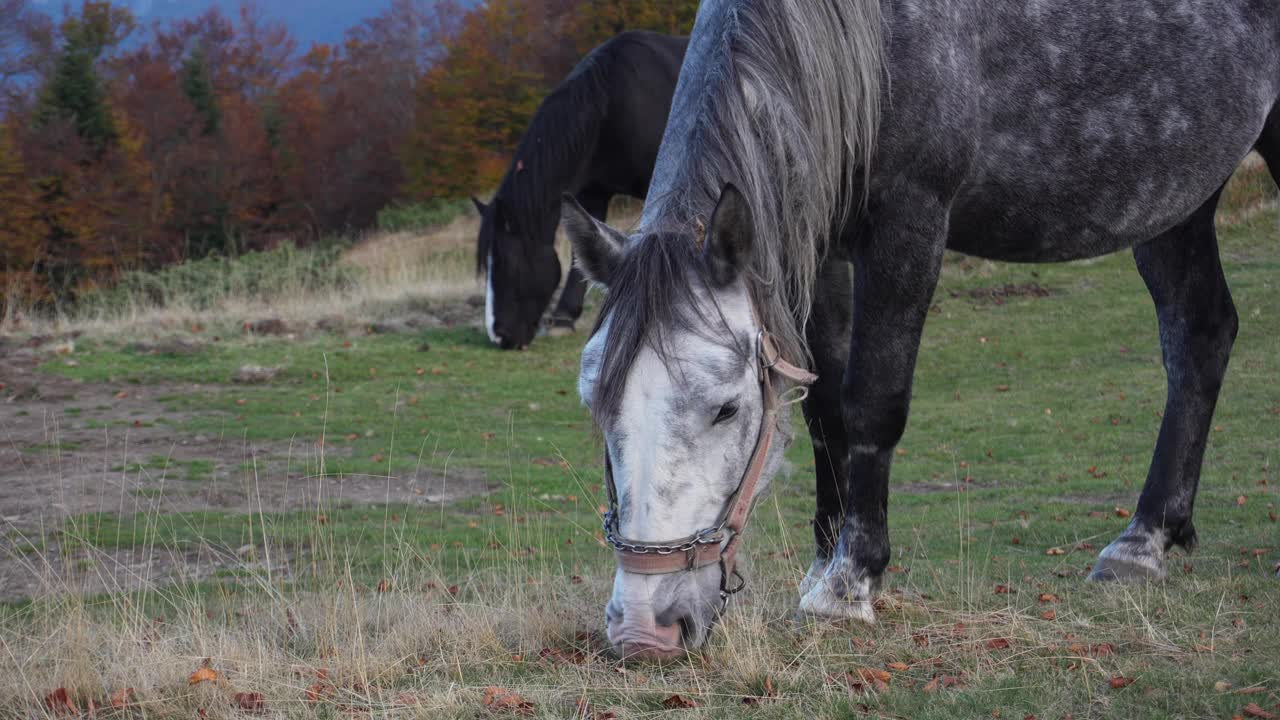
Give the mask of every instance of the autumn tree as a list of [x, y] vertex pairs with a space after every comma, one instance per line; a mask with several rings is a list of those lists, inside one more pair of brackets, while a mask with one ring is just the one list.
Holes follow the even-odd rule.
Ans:
[[101, 72], [102, 58], [132, 32], [133, 22], [127, 11], [103, 2], [85, 1], [77, 14], [69, 14], [60, 25], [59, 51], [54, 68], [46, 80], [21, 142], [27, 174], [36, 194], [36, 227], [41, 231], [32, 266], [52, 301], [72, 299], [81, 291], [143, 261], [153, 228], [151, 208], [146, 201], [151, 177], [142, 152], [142, 138], [126, 116], [111, 103]]
[[697, 0], [666, 0], [659, 2], [652, 0], [587, 0], [579, 2], [573, 17], [575, 26], [573, 30], [575, 45], [579, 52], [584, 54], [609, 38], [627, 30], [647, 30], [677, 35], [686, 35], [691, 32], [699, 4]]
[[414, 129], [403, 153], [407, 194], [421, 198], [456, 198], [490, 189], [498, 182], [541, 100], [587, 52], [623, 30], [645, 29], [672, 34], [688, 34], [697, 13], [697, 0], [491, 0], [468, 13], [445, 46], [446, 53], [426, 73], [415, 91], [416, 113]]
[[38, 255], [44, 232], [40, 225], [35, 189], [27, 173], [17, 148], [11, 128], [6, 123], [0, 123], [0, 311], [9, 312], [8, 304], [11, 299], [25, 299], [37, 295], [40, 283], [36, 275]]

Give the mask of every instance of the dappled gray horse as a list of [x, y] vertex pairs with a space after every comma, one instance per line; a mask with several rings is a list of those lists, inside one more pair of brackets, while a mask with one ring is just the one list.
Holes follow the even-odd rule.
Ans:
[[781, 460], [787, 413], [778, 411], [806, 374], [783, 360], [807, 366], [817, 375], [804, 406], [817, 457], [816, 558], [801, 589], [800, 609], [813, 615], [874, 620], [872, 597], [890, 556], [886, 520], [890, 463], [906, 423], [917, 350], [945, 248], [1003, 261], [1066, 261], [1131, 248], [1157, 306], [1169, 394], [1153, 461], [1133, 521], [1095, 563], [1094, 579], [1163, 577], [1166, 551], [1197, 542], [1192, 513], [1206, 437], [1237, 327], [1237, 316], [1220, 266], [1213, 219], [1222, 186], [1251, 148], [1280, 171], [1280, 6], [1272, 0], [707, 0], [701, 7], [639, 229], [625, 238], [567, 201], [566, 221], [585, 272], [610, 289], [595, 332], [584, 351], [579, 391], [604, 433], [611, 508], [605, 527], [620, 564], [606, 612], [609, 638], [624, 654], [660, 658], [700, 645], [727, 597], [741, 585], [733, 561], [746, 512]]

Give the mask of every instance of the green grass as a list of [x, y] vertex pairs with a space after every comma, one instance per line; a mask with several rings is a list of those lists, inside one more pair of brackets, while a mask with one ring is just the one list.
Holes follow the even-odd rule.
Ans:
[[352, 286], [356, 279], [356, 270], [339, 262], [344, 248], [340, 241], [299, 249], [289, 241], [269, 250], [253, 251], [230, 257], [216, 255], [175, 264], [152, 271], [128, 271], [111, 287], [88, 292], [77, 300], [81, 310], [111, 314], [139, 307], [164, 307], [179, 304], [194, 310], [206, 310], [218, 306], [231, 298], [264, 303], [291, 295], [310, 292], [337, 292]]
[[[811, 559], [812, 448], [804, 436], [788, 451], [793, 469], [756, 513], [747, 546], [755, 552], [752, 594], [703, 653], [670, 668], [616, 668], [599, 633], [613, 565], [597, 540], [600, 444], [575, 392], [581, 337], [541, 339], [526, 354], [499, 353], [474, 329], [403, 335], [225, 340], [182, 359], [133, 355], [103, 340], [80, 343], [77, 368], [51, 362], [44, 370], [107, 386], [182, 386], [162, 399], [174, 431], [299, 447], [288, 468], [335, 482], [356, 474], [410, 474], [421, 469], [476, 471], [501, 488], [496, 494], [441, 505], [327, 506], [309, 510], [76, 516], [58, 538], [62, 545], [116, 550], [268, 547], [288, 558], [290, 571], [227, 567], [173, 588], [92, 600], [77, 610], [102, 629], [127, 625], [160, 607], [171, 620], [156, 631], [183, 659], [182, 670], [145, 681], [126, 671], [99, 682], [132, 684], [186, 712], [204, 696], [188, 692], [184, 679], [201, 656], [238, 669], [237, 686], [267, 692], [271, 706], [292, 717], [328, 716], [339, 703], [310, 703], [290, 664], [332, 668], [354, 706], [425, 717], [485, 717], [480, 688], [506, 685], [534, 701], [537, 717], [570, 717], [578, 697], [631, 718], [660, 712], [663, 699], [677, 692], [701, 704], [683, 717], [727, 717], [1232, 717], [1250, 702], [1280, 714], [1280, 632], [1276, 490], [1280, 482], [1280, 249], [1270, 214], [1224, 229], [1220, 245], [1242, 324], [1207, 451], [1195, 518], [1203, 546], [1194, 556], [1171, 555], [1167, 583], [1112, 587], [1083, 582], [1096, 553], [1122, 529], [1144, 481], [1166, 394], [1154, 311], [1129, 254], [1069, 265], [1008, 265], [949, 258], [921, 348], [911, 420], [895, 461], [890, 522], [894, 555], [877, 626], [794, 625], [795, 586]], [[0, 641], [22, 647], [21, 625], [64, 627], [67, 605], [49, 601], [0, 610]], [[856, 693], [829, 677], [905, 662], [881, 692]], [[1050, 297], [1014, 297], [1000, 303], [970, 291], [1031, 281], [1051, 290]], [[283, 368], [268, 386], [231, 386], [229, 377], [246, 362]], [[328, 629], [303, 642], [280, 628], [285, 607]], [[781, 699], [748, 707], [741, 698], [761, 692], [767, 678]], [[583, 653], [580, 663], [538, 659], [546, 649]], [[936, 675], [960, 678], [955, 688], [924, 692]], [[1265, 691], [1242, 696], [1213, 689], [1219, 681]], [[231, 642], [252, 625], [267, 647]], [[1109, 686], [1116, 674], [1137, 680], [1125, 689]], [[989, 648], [991, 638], [1009, 639], [1009, 649]], [[59, 679], [66, 660], [46, 663]], [[401, 693], [424, 703], [419, 716]]]
[[473, 212], [471, 200], [433, 200], [429, 201], [396, 205], [385, 208], [378, 213], [377, 222], [379, 229], [390, 232], [413, 231], [423, 231], [446, 225], [457, 217]]

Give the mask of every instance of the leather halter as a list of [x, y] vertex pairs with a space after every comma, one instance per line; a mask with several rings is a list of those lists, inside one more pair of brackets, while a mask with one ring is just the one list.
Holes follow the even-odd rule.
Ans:
[[[804, 390], [795, 401], [803, 399], [807, 393], [807, 386], [817, 379], [815, 375], [782, 359], [769, 331], [762, 329], [757, 334], [756, 351], [757, 373], [763, 405], [761, 424], [754, 449], [738, 486], [722, 510], [715, 525], [685, 537], [663, 542], [637, 541], [620, 536], [618, 494], [607, 449], [605, 455], [605, 481], [610, 507], [604, 518], [603, 527], [605, 539], [614, 549], [619, 567], [630, 574], [661, 575], [694, 570], [718, 563], [721, 569], [720, 591], [722, 603], [727, 604], [728, 598], [746, 585], [735, 566], [736, 553], [753, 505], [756, 487], [764, 470], [775, 435], [778, 409], [785, 406], [773, 389], [772, 376], [776, 374], [801, 386]], [[752, 313], [763, 328], [753, 302]], [[730, 577], [738, 580], [731, 587]]]

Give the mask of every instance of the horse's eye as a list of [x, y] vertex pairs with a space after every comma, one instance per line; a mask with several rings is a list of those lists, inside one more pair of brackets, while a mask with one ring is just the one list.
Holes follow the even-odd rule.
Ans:
[[732, 402], [722, 405], [713, 423], [715, 425], [732, 419], [738, 413], [738, 406], [736, 402]]

